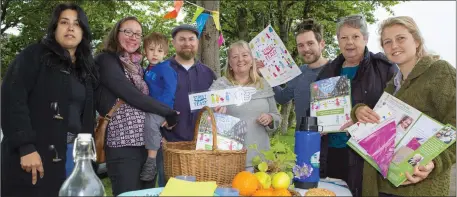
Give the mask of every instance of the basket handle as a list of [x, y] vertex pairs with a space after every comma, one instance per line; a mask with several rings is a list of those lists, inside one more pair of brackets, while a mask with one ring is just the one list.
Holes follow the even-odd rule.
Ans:
[[198, 116], [194, 130], [194, 142], [198, 141], [197, 140], [200, 123], [200, 120], [202, 116], [204, 111], [208, 111], [210, 119], [211, 119], [212, 134], [213, 138], [213, 144], [212, 151], [217, 150], [217, 128], [215, 118], [212, 109], [207, 106], [204, 106], [200, 111]]

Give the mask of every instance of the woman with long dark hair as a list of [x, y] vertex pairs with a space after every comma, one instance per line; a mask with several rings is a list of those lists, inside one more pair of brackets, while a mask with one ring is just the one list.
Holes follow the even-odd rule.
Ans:
[[1, 96], [2, 116], [1, 126], [5, 135], [2, 142], [1, 167], [1, 196], [57, 196], [60, 187], [73, 167], [73, 159], [71, 155], [72, 144], [78, 133], [93, 133], [94, 127], [94, 108], [93, 95], [98, 76], [93, 58], [91, 54], [91, 34], [86, 13], [76, 4], [59, 4], [54, 10], [47, 31], [46, 37], [39, 42], [26, 47], [11, 63], [2, 84]]
[[143, 165], [146, 161], [148, 156], [145, 147], [144, 138], [145, 112], [152, 113], [165, 117], [166, 122], [170, 126], [174, 126], [177, 121], [178, 113], [166, 105], [156, 100], [149, 96], [149, 89], [143, 78], [143, 70], [141, 66], [141, 61], [143, 58], [140, 51], [140, 46], [143, 34], [141, 24], [136, 17], [126, 17], [117, 22], [109, 34], [104, 45], [103, 52], [96, 56], [95, 60], [100, 69], [100, 84], [96, 91], [97, 103], [97, 111], [103, 116], [108, 113], [115, 104], [118, 99], [122, 99], [125, 103], [121, 105], [113, 115], [106, 132], [106, 160], [108, 171], [108, 175], [112, 184], [113, 194], [116, 196], [124, 192], [142, 189], [154, 187], [153, 181], [144, 181], [140, 180], [140, 175]]

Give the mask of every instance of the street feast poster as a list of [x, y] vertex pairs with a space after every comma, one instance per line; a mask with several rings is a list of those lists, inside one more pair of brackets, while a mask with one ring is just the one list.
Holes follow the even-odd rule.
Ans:
[[274, 30], [271, 25], [269, 25], [253, 39], [250, 41], [249, 46], [252, 52], [255, 59], [262, 61], [264, 63], [265, 67], [259, 69], [262, 75], [266, 80], [272, 87], [283, 84], [291, 80], [302, 73], [296, 64], [285, 46], [279, 37]]

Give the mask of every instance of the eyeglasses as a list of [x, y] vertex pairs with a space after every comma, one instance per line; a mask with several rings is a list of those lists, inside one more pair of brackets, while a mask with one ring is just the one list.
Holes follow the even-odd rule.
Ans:
[[360, 20], [364, 18], [363, 15], [352, 15], [350, 16], [349, 16], [338, 18], [336, 22], [338, 23], [344, 21]]
[[125, 35], [129, 37], [133, 37], [131, 36], [135, 35], [135, 38], [140, 39], [144, 36], [140, 33], [134, 33], [132, 30], [128, 29], [120, 29], [119, 32], [123, 32], [124, 34]]

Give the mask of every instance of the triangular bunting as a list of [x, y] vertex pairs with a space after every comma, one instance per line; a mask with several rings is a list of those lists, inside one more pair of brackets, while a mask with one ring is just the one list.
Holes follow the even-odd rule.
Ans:
[[221, 46], [225, 41], [222, 33], [221, 31], [218, 41], [218, 46], [221, 47]]
[[212, 16], [217, 30], [220, 31], [220, 27], [219, 16], [219, 12], [217, 11], [212, 11]]
[[174, 3], [175, 10], [176, 10], [178, 14], [179, 12], [182, 7], [184, 3], [184, 1], [180, 0], [175, 0]]
[[192, 19], [191, 23], [194, 23], [196, 20], [204, 10], [204, 8], [199, 6], [197, 6], [197, 8]]
[[166, 19], [172, 19], [177, 17], [177, 12], [178, 11], [174, 10], [169, 12], [163, 17]]
[[206, 13], [202, 13], [197, 17], [196, 24], [197, 22], [197, 27], [199, 34], [198, 38], [200, 38], [200, 36], [204, 27], [209, 16], [210, 15]]

